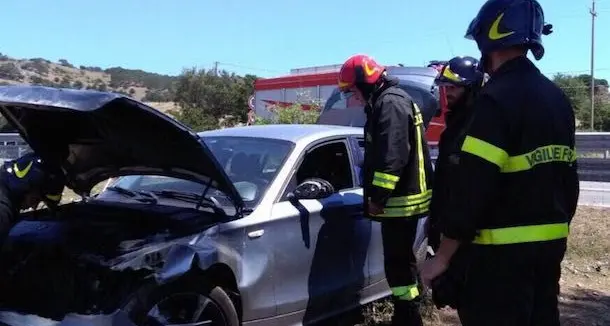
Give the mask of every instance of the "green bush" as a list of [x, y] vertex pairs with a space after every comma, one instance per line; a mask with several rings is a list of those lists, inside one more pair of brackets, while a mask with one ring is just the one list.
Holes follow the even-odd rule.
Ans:
[[320, 108], [317, 106], [312, 106], [312, 108], [308, 110], [304, 110], [302, 104], [293, 104], [293, 105], [286, 107], [275, 106], [269, 109], [273, 113], [273, 117], [269, 119], [267, 118], [256, 118], [254, 123], [255, 125], [276, 124], [315, 124], [320, 114]]

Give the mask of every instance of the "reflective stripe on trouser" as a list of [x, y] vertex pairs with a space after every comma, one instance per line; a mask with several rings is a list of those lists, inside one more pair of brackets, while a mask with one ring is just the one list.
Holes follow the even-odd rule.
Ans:
[[474, 238], [473, 243], [483, 245], [497, 245], [512, 244], [532, 242], [548, 241], [566, 238], [569, 233], [569, 227], [568, 223], [555, 223], [553, 224], [549, 224], [522, 226], [502, 228], [488, 229], [479, 230], [479, 234]]
[[550, 145], [538, 147], [534, 150], [527, 153], [515, 156], [510, 156], [505, 150], [483, 140], [471, 136], [467, 136], [462, 145], [461, 150], [481, 158], [493, 164], [497, 165], [502, 173], [511, 173], [529, 170], [538, 165], [543, 164], [557, 162], [571, 163], [576, 161], [576, 154], [574, 150], [568, 146], [562, 145]]
[[414, 219], [389, 219], [381, 222], [381, 231], [383, 247], [385, 275], [389, 286], [395, 299], [412, 301], [416, 300], [420, 297], [417, 287], [418, 280], [417, 275], [416, 258], [412, 249], [416, 236], [418, 221]]
[[405, 300], [410, 301], [418, 297], [420, 293], [419, 294], [418, 283], [406, 286], [393, 287], [391, 288], [392, 294], [392, 295], [396, 297], [400, 300]]

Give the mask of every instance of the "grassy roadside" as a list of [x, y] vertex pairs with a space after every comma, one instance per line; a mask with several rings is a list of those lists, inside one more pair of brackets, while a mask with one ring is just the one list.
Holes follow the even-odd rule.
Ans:
[[[568, 250], [562, 265], [561, 292], [559, 299], [562, 325], [569, 326], [595, 326], [610, 325], [610, 209], [606, 209], [587, 207], [579, 207], [572, 224]], [[379, 326], [388, 324], [392, 313], [392, 306], [385, 302], [377, 302], [363, 308], [363, 319], [360, 323], [349, 326]], [[426, 326], [456, 326], [461, 325], [454, 310], [437, 310], [428, 299], [422, 310]]]

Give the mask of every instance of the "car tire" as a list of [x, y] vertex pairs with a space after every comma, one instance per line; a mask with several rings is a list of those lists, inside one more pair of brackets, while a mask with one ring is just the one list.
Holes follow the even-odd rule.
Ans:
[[197, 294], [210, 300], [222, 315], [223, 322], [219, 323], [214, 323], [215, 326], [219, 324], [223, 326], [240, 326], [240, 320], [235, 305], [225, 290], [218, 286], [206, 284], [201, 278], [186, 277], [176, 281], [162, 285], [150, 284], [143, 286], [135, 293], [131, 296], [123, 306], [123, 309], [132, 321], [138, 326], [148, 326], [148, 313], [160, 302], [165, 298], [177, 293], [190, 293]]

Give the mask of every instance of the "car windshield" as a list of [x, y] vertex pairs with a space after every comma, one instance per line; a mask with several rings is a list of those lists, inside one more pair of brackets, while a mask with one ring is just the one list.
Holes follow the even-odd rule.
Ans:
[[[205, 143], [219, 162], [241, 196], [246, 208], [252, 209], [258, 204], [294, 146], [292, 142], [274, 139], [247, 137], [217, 136], [213, 137], [202, 137]], [[115, 193], [120, 192], [125, 195], [142, 199], [157, 201], [165, 197], [173, 199], [196, 202], [195, 196], [203, 193], [205, 186], [195, 182], [164, 176], [142, 175], [120, 177], [105, 193], [109, 191]], [[214, 189], [209, 189], [205, 196], [226, 209], [232, 206], [225, 195]]]

